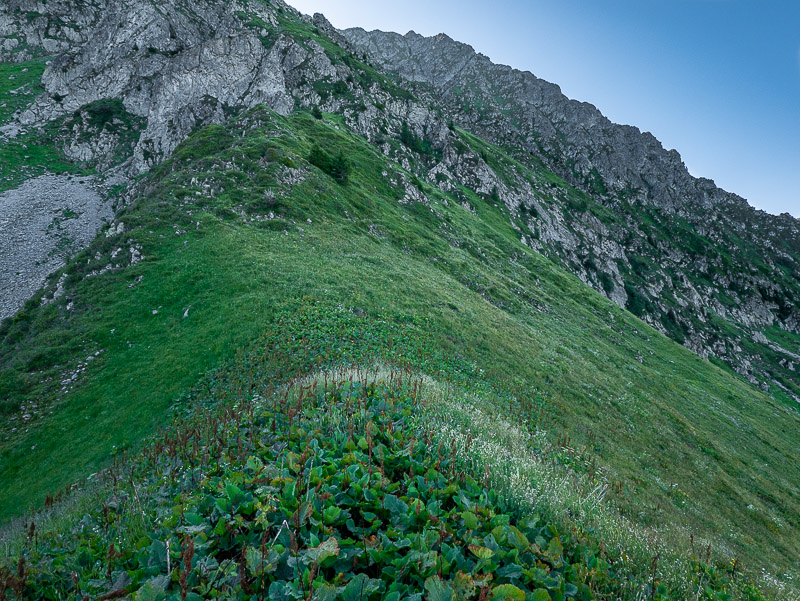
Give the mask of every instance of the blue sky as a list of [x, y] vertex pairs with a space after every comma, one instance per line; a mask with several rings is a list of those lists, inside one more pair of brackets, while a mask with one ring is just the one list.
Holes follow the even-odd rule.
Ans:
[[336, 27], [360, 27], [432, 35], [442, 32], [473, 47], [498, 62], [529, 71], [560, 86], [567, 96], [594, 104], [613, 121], [634, 125], [655, 135], [667, 148], [677, 149], [693, 175], [711, 178], [721, 187], [745, 197], [752, 205], [772, 213], [788, 212], [800, 218], [800, 3], [795, 0], [534, 0], [495, 0], [489, 3], [472, 0], [411, 0], [404, 2], [366, 2], [362, 0], [288, 0], [303, 13], [323, 12]]

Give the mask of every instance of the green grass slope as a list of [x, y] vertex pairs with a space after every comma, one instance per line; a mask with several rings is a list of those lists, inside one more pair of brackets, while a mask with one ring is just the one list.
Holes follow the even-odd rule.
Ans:
[[[290, 342], [272, 342], [270, 364], [240, 369], [267, 369], [276, 383], [331, 364], [384, 360], [480, 390], [490, 387], [489, 407], [547, 440], [548, 459], [588, 486], [600, 487], [606, 503], [632, 524], [688, 550], [690, 535], [709, 542], [720, 556], [779, 580], [796, 569], [800, 558], [800, 471], [796, 438], [798, 414], [667, 339], [522, 244], [505, 209], [465, 188], [447, 195], [415, 179], [328, 115], [319, 121], [303, 111], [287, 118], [257, 108], [229, 123], [198, 130], [168, 161], [140, 183], [140, 195], [119, 216], [125, 230], [106, 233], [65, 268], [67, 294], [46, 306], [35, 297], [20, 314], [0, 325], [0, 398], [7, 421], [0, 450], [0, 517], [16, 517], [76, 480], [108, 464], [110, 457], [154, 432], [178, 398], [192, 399], [193, 384], [246, 349], [258, 348], [261, 333], [281, 325], [279, 315], [299, 311], [308, 318], [292, 326]], [[306, 161], [315, 143], [332, 156], [342, 153], [353, 165], [345, 185]], [[360, 315], [375, 327], [336, 326], [335, 315]], [[406, 202], [402, 179], [426, 194], [427, 202]], [[135, 265], [114, 267], [136, 245], [145, 258]]]
[[[553, 511], [575, 505], [575, 492], [531, 504], [530, 492], [556, 492], [542, 457], [527, 456], [522, 473], [459, 417], [445, 397], [473, 416], [481, 411], [459, 387], [422, 377], [410, 369], [367, 368], [324, 372], [254, 395], [250, 387], [268, 383], [282, 354], [269, 349], [293, 343], [293, 335], [312, 321], [332, 335], [346, 331], [366, 335], [378, 331], [404, 345], [425, 344], [425, 337], [387, 330], [385, 323], [331, 308], [287, 314], [259, 346], [195, 388], [198, 399], [176, 409], [173, 422], [131, 461], [117, 461], [84, 491], [19, 531], [10, 542], [16, 561], [0, 565], [0, 594], [11, 591], [12, 598], [179, 599], [413, 599], [580, 600], [643, 597], [661, 601], [691, 594], [706, 599], [764, 599], [732, 565], [713, 565], [701, 549], [662, 569], [671, 557], [630, 556], [577, 523], [602, 514], [592, 507], [591, 495], [582, 498], [580, 518], [565, 519]], [[505, 426], [503, 434], [493, 433], [494, 442], [513, 447], [536, 440], [519, 428]], [[364, 349], [364, 344], [344, 345], [351, 352]]]

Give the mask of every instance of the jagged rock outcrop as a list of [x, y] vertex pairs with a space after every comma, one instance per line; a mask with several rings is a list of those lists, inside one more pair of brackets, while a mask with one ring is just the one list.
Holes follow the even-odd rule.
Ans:
[[[225, 119], [225, 107], [245, 107], [263, 103], [282, 113], [291, 111], [295, 104], [285, 88], [284, 70], [294, 67], [293, 39], [281, 39], [269, 48], [263, 46], [256, 31], [246, 27], [235, 13], [243, 8], [239, 4], [175, 2], [154, 4], [129, 0], [108, 3], [102, 9], [102, 17], [91, 29], [83, 46], [54, 58], [42, 78], [46, 92], [19, 118], [22, 124], [29, 125], [51, 121], [101, 99], [120, 98], [128, 112], [147, 121], [134, 152], [134, 167], [140, 172], [169, 155], [178, 143], [199, 123], [219, 122]], [[266, 26], [277, 25], [274, 10], [265, 6], [257, 13]]]
[[[198, 125], [223, 122], [232, 113], [260, 104], [286, 115], [297, 105], [319, 105], [334, 113], [343, 110], [343, 102], [315, 83], [344, 86], [345, 91], [364, 98], [368, 87], [372, 99], [390, 105], [387, 112], [408, 115], [411, 121], [425, 121], [430, 112], [427, 106], [409, 107], [409, 98], [395, 99], [375, 81], [354, 81], [355, 68], [346, 61], [340, 62], [314, 39], [299, 40], [282, 30], [281, 19], [288, 14], [299, 20], [301, 16], [285, 3], [249, 3], [243, 2], [199, 4], [185, 0], [171, 0], [157, 5], [137, 0], [98, 2], [85, 18], [73, 21], [63, 11], [60, 3], [52, 11], [48, 5], [20, 0], [2, 15], [6, 40], [18, 37], [29, 28], [22, 23], [32, 11], [42, 11], [41, 20], [63, 20], [80, 33], [66, 39], [62, 29], [40, 28], [27, 35], [31, 44], [38, 43], [60, 53], [49, 63], [41, 81], [46, 91], [17, 120], [24, 126], [41, 126], [104, 99], [120, 99], [126, 111], [145, 123], [133, 152], [133, 170], [139, 174], [170, 156], [175, 147]], [[367, 136], [377, 131], [378, 112], [372, 102], [366, 114], [349, 115], [356, 130]], [[320, 14], [313, 19], [301, 17], [321, 34], [328, 33], [343, 44], [347, 43]], [[10, 23], [16, 18], [17, 31]]]
[[71, 0], [6, 0], [0, 7], [0, 61], [22, 62], [36, 56], [44, 55], [51, 56], [68, 51], [85, 43], [92, 34], [107, 4], [104, 0], [91, 0], [77, 3]]
[[[589, 284], [704, 357], [712, 356], [726, 361], [754, 382], [774, 382], [794, 376], [762, 358], [758, 348], [744, 348], [756, 333], [772, 326], [797, 335], [800, 310], [800, 221], [786, 214], [775, 217], [751, 208], [744, 199], [717, 188], [711, 180], [691, 177], [676, 150], [665, 150], [655, 137], [634, 127], [612, 123], [590, 104], [567, 99], [557, 86], [527, 73], [494, 63], [471, 48], [442, 34], [427, 38], [412, 32], [405, 35], [356, 28], [342, 32], [355, 50], [398, 77], [422, 99], [442, 104], [451, 120], [493, 142], [534, 156], [606, 210], [595, 211], [581, 199], [572, 202], [545, 189], [531, 190], [522, 203], [536, 212], [528, 223], [531, 245], [559, 260]], [[512, 206], [518, 202], [499, 186], [500, 197]], [[777, 347], [786, 360], [792, 351]]]

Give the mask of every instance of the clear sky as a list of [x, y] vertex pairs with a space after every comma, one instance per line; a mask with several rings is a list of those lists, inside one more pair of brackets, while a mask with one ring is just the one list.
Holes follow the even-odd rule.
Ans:
[[307, 15], [321, 11], [338, 28], [353, 27], [433, 35], [443, 32], [497, 61], [527, 71], [561, 86], [567, 96], [596, 105], [609, 119], [652, 132], [668, 149], [677, 148], [692, 174], [713, 179], [720, 187], [743, 196], [753, 205], [772, 213], [788, 212], [800, 218], [800, 3], [796, 0], [492, 0], [417, 0], [382, 2], [363, 0], [287, 0]]

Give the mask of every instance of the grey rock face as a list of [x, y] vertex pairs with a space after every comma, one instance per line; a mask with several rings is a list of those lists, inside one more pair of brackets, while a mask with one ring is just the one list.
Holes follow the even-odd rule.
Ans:
[[104, 223], [112, 218], [113, 212], [109, 203], [103, 200], [102, 191], [94, 177], [44, 176], [28, 180], [21, 188], [0, 194], [0, 319], [13, 315], [44, 283], [48, 275], [62, 266], [66, 257], [87, 246], [93, 240]]
[[[494, 185], [509, 208], [534, 208], [525, 239], [530, 245], [567, 265], [576, 275], [619, 304], [634, 309], [645, 321], [682, 342], [700, 355], [721, 358], [752, 379], [754, 356], [740, 346], [741, 340], [772, 325], [796, 334], [800, 305], [800, 222], [788, 215], [771, 216], [750, 207], [744, 199], [717, 188], [711, 180], [691, 177], [676, 150], [666, 151], [654, 136], [637, 128], [612, 123], [590, 104], [567, 99], [557, 86], [527, 73], [494, 63], [471, 48], [442, 34], [427, 39], [413, 32], [403, 35], [355, 28], [342, 32], [352, 47], [389, 72], [395, 73], [423, 100], [443, 104], [449, 119], [493, 142], [531, 154], [602, 207], [598, 213], [546, 188], [533, 189], [524, 181], [517, 182], [516, 192], [496, 179], [483, 177], [487, 185]], [[740, 330], [738, 340], [720, 327], [720, 319]]]
[[[133, 153], [133, 170], [139, 174], [170, 156], [177, 145], [198, 125], [220, 123], [233, 113], [261, 104], [286, 115], [298, 105], [318, 105], [331, 112], [345, 112], [349, 123], [357, 132], [370, 137], [379, 130], [375, 101], [384, 104], [388, 115], [403, 115], [414, 127], [427, 127], [433, 116], [428, 106], [394, 97], [374, 82], [368, 93], [355, 79], [351, 63], [334, 59], [316, 39], [297, 39], [281, 28], [281, 19], [304, 23], [319, 34], [347, 46], [346, 40], [320, 15], [308, 19], [279, 0], [271, 2], [199, 2], [180, 0], [152, 3], [139, 0], [95, 0], [73, 16], [69, 12], [70, 0], [44, 4], [30, 0], [16, 0], [0, 12], [0, 41], [26, 37], [33, 53], [55, 54], [41, 79], [46, 92], [10, 126], [38, 127], [103, 99], [121, 99], [126, 111], [145, 122]], [[347, 109], [341, 99], [321, 92], [313, 84], [320, 82], [343, 85], [353, 96], [371, 99], [367, 113]], [[89, 149], [85, 144], [68, 144], [65, 150], [70, 157], [95, 159], [113, 143], [108, 140]], [[436, 127], [445, 129], [441, 120]], [[41, 24], [33, 28], [31, 20]]]
[[[658, 182], [663, 184], [651, 192], [662, 206], [685, 207], [687, 202], [684, 191], [677, 191], [672, 184], [693, 181], [677, 152], [664, 150], [655, 137], [634, 127], [614, 124], [600, 113], [592, 104], [567, 99], [557, 85], [536, 78], [533, 74], [494, 64], [485, 56], [443, 34], [427, 38], [412, 32], [404, 36], [378, 31], [368, 32], [357, 28], [342, 32], [353, 47], [366, 53], [386, 70], [397, 74], [409, 83], [421, 84], [420, 93], [427, 87], [458, 112], [459, 121], [502, 141], [513, 138], [527, 149], [546, 158], [553, 168], [570, 164], [569, 178], [577, 182], [590, 175], [593, 168], [601, 172], [605, 185], [618, 192], [629, 186], [643, 189]], [[475, 100], [481, 100], [480, 109], [475, 108]]]
[[[225, 107], [245, 107], [264, 104], [285, 115], [293, 109], [294, 102], [286, 88], [284, 71], [292, 66], [290, 51], [295, 42], [288, 36], [266, 49], [255, 30], [244, 25], [236, 14], [246, 8], [238, 3], [196, 3], [176, 0], [158, 4], [144, 3], [137, 0], [122, 0], [106, 4], [98, 23], [87, 32], [85, 43], [53, 60], [42, 78], [46, 92], [19, 119], [25, 125], [45, 123], [103, 98], [120, 98], [130, 113], [145, 119], [147, 124], [134, 151], [134, 166], [140, 173], [169, 155], [197, 124], [223, 121]], [[266, 25], [276, 24], [274, 9], [261, 4], [254, 10]]]
[[0, 7], [0, 61], [22, 62], [38, 55], [53, 55], [67, 51], [86, 42], [92, 29], [98, 22], [106, 5], [105, 0], [88, 1], [77, 3], [70, 0], [5, 0]]

